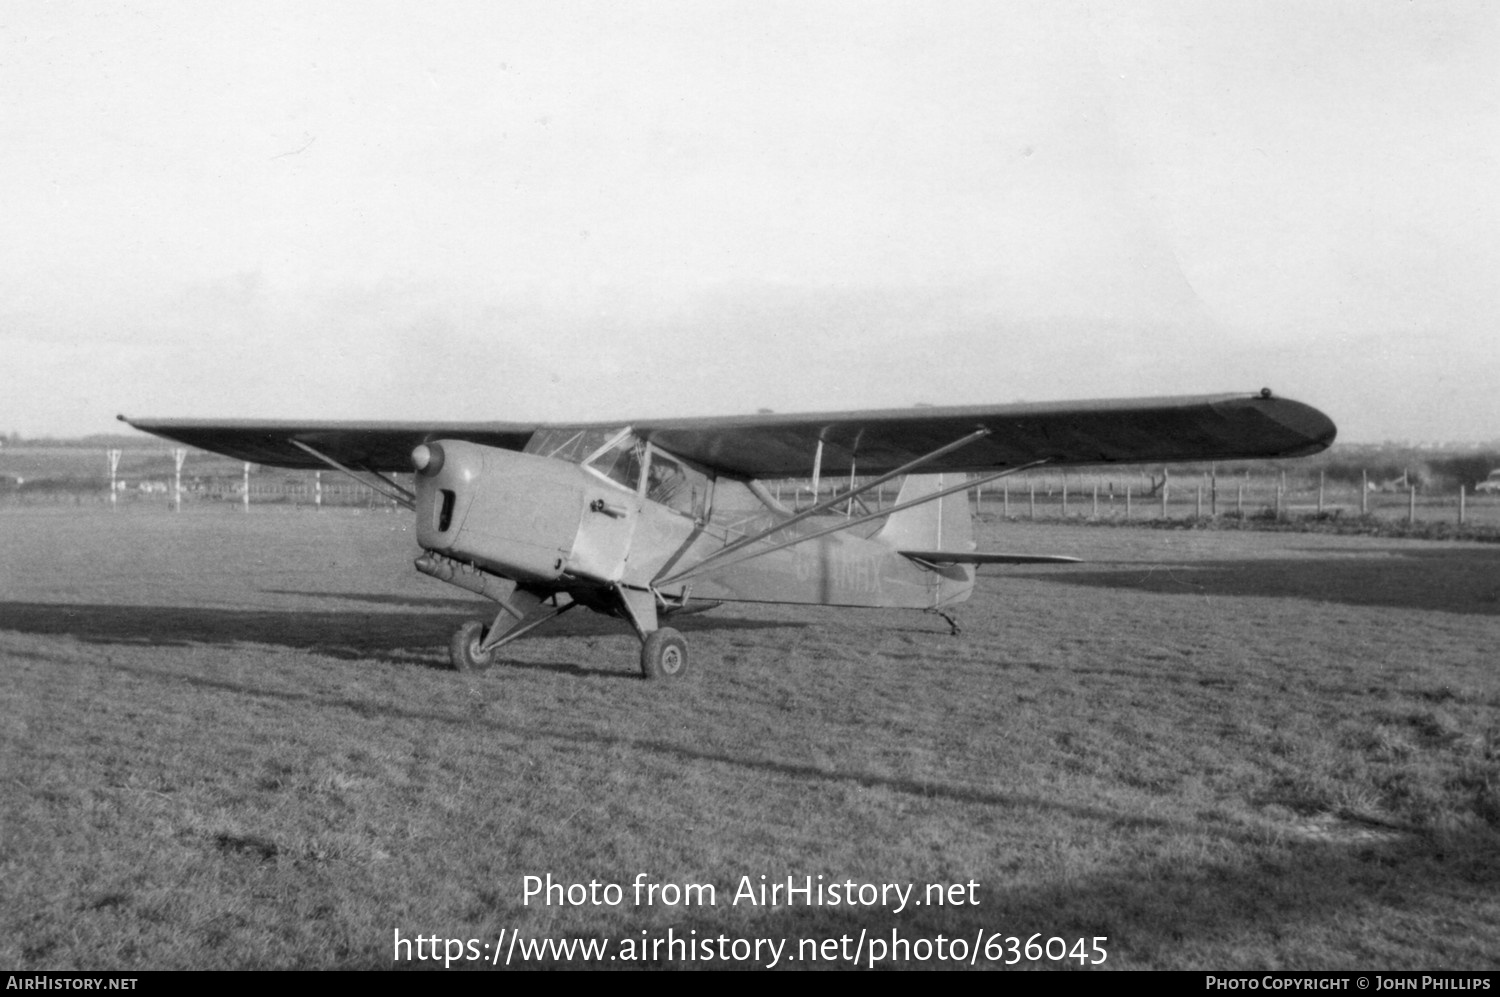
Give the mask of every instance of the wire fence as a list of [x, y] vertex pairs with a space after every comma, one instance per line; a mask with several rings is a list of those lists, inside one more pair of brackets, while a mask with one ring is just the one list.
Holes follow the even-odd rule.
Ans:
[[974, 490], [975, 510], [1009, 519], [1167, 519], [1230, 516], [1274, 519], [1298, 516], [1316, 516], [1332, 519], [1366, 516], [1411, 522], [1447, 521], [1465, 525], [1500, 525], [1500, 493], [1475, 493], [1462, 486], [1452, 492], [1425, 493], [1415, 486], [1381, 488], [1362, 484], [1332, 483], [1323, 478], [1289, 481], [1283, 475], [1186, 478], [1169, 477], [1117, 479], [1099, 475], [1021, 475]]
[[158, 482], [120, 482], [112, 493], [107, 482], [101, 487], [64, 486], [17, 488], [0, 491], [0, 506], [107, 506], [143, 509], [156, 507], [168, 510], [217, 508], [242, 510], [252, 507], [304, 508], [315, 510], [323, 507], [340, 508], [397, 509], [396, 504], [373, 489], [350, 482], [316, 483], [256, 482], [252, 480], [247, 497], [243, 483], [227, 482], [198, 483], [183, 486], [179, 500], [170, 484], [164, 486]]
[[[1269, 518], [1316, 516], [1332, 519], [1372, 516], [1383, 520], [1500, 526], [1500, 492], [1460, 488], [1440, 492], [1402, 483], [1334, 482], [1321, 475], [1292, 477], [1285, 474], [1187, 475], [1096, 471], [1062, 472], [1056, 470], [1023, 472], [969, 491], [976, 513], [1014, 520], [1151, 520], [1233, 516]], [[247, 510], [254, 507], [397, 509], [396, 504], [374, 489], [342, 478], [326, 482], [320, 473], [256, 469], [247, 476], [184, 479], [179, 500], [174, 479], [147, 478], [110, 481], [37, 482], [0, 488], [0, 506], [98, 506], [171, 509], [214, 508]], [[822, 480], [815, 496], [809, 478], [766, 482], [768, 491], [790, 509], [804, 509], [848, 491], [851, 482]], [[878, 511], [894, 504], [901, 483], [894, 481], [858, 496], [850, 506], [854, 512]]]
[[[1426, 491], [1416, 486], [1354, 482], [1329, 482], [1325, 476], [1291, 477], [1284, 474], [1219, 476], [1130, 473], [1119, 475], [1089, 471], [1075, 472], [1023, 472], [969, 491], [975, 512], [1011, 520], [1148, 520], [1229, 517], [1274, 519], [1313, 516], [1334, 520], [1365, 516], [1412, 522], [1451, 522], [1463, 525], [1500, 525], [1500, 492], [1476, 492], [1462, 486], [1453, 491]], [[770, 483], [770, 491], [790, 508], [803, 509], [849, 490], [849, 482], [822, 482], [815, 497], [809, 479], [791, 479]], [[873, 510], [894, 504], [898, 482], [864, 494], [863, 499]]]

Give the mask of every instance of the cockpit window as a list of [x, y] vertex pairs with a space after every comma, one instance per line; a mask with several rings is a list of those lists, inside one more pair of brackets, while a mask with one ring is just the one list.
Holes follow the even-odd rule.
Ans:
[[638, 490], [646, 454], [646, 445], [627, 430], [618, 432], [614, 438], [598, 449], [585, 460], [585, 466], [590, 468], [633, 491]]
[[647, 481], [647, 498], [699, 520], [707, 517], [710, 500], [712, 479], [707, 475], [652, 446]]
[[[524, 449], [526, 453], [577, 463], [632, 491], [645, 494], [646, 498], [699, 520], [706, 518], [712, 501], [713, 477], [681, 460], [650, 446], [628, 427], [579, 429], [543, 428], [534, 433]], [[643, 470], [647, 473], [643, 486]]]
[[584, 465], [634, 492], [638, 490], [645, 458], [646, 444], [638, 439], [627, 427], [603, 428], [545, 428], [535, 431], [523, 452]]
[[557, 428], [544, 428], [536, 431], [528, 442], [523, 452], [567, 461], [573, 463], [582, 463], [607, 443], [625, 431], [621, 428], [585, 429]]

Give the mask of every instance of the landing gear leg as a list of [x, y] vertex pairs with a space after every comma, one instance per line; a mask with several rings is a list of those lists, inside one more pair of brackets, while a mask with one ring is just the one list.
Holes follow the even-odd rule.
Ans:
[[640, 662], [643, 677], [653, 681], [678, 679], [686, 672], [688, 663], [686, 639], [675, 629], [658, 627], [657, 599], [652, 591], [641, 589], [632, 589], [617, 585], [616, 592], [620, 613], [628, 620], [642, 642]]
[[950, 625], [950, 635], [955, 636], [961, 634], [961, 629], [958, 624], [955, 617], [949, 613], [941, 609], [931, 610], [941, 616]]
[[495, 662], [499, 649], [576, 606], [566, 594], [554, 595], [549, 603], [536, 593], [517, 589], [509, 600], [505, 601], [492, 624], [488, 627], [475, 620], [461, 626], [450, 641], [450, 661], [457, 672], [483, 671]]

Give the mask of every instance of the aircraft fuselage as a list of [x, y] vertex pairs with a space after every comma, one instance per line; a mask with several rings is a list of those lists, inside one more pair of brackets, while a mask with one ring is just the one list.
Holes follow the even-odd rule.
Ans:
[[[432, 450], [442, 454], [441, 467], [417, 475], [416, 500], [417, 538], [422, 548], [536, 590], [568, 592], [576, 597], [601, 589], [657, 590], [664, 598], [877, 607], [935, 608], [967, 599], [973, 578], [972, 566], [931, 569], [900, 555], [886, 542], [848, 533], [836, 533], [750, 558], [685, 582], [658, 587], [654, 583], [676, 568], [698, 563], [743, 536], [773, 524], [775, 514], [768, 510], [728, 525], [668, 507], [579, 464], [553, 458], [486, 447], [460, 441], [440, 441]], [[777, 542], [814, 532], [834, 517], [816, 517], [790, 527]]]

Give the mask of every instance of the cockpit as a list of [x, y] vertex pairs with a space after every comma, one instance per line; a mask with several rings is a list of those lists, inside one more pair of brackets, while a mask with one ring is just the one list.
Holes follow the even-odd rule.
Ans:
[[700, 522], [707, 520], [711, 510], [715, 480], [713, 476], [641, 439], [628, 427], [616, 429], [543, 429], [536, 432], [525, 448], [525, 452], [576, 463], [595, 475]]

